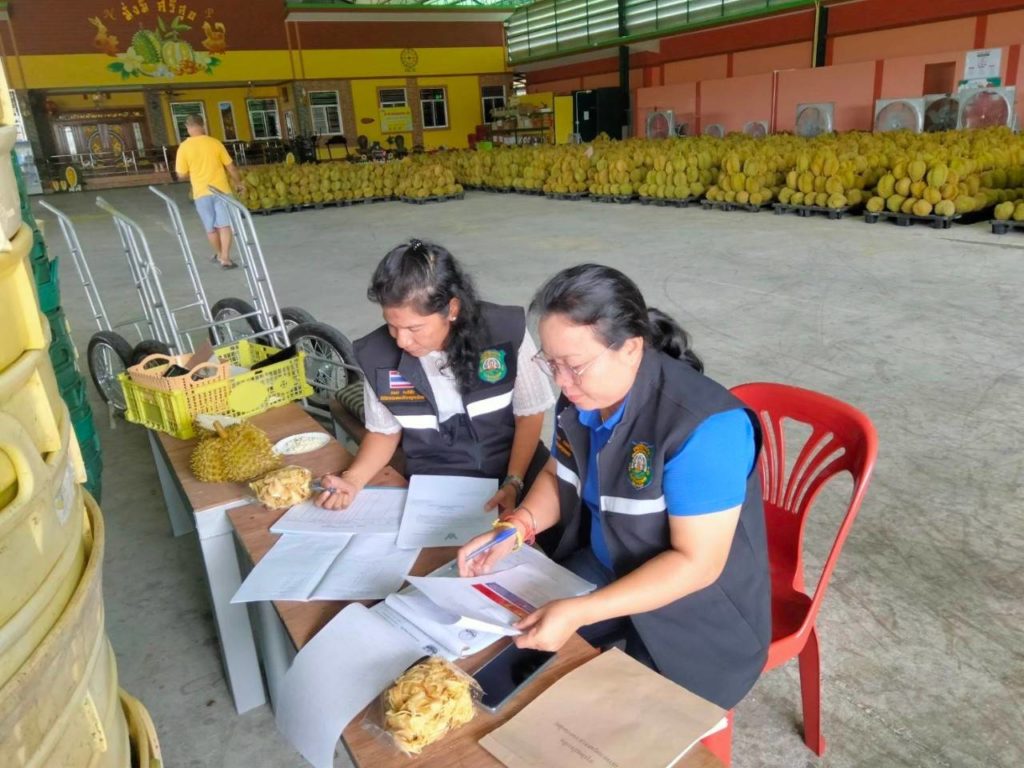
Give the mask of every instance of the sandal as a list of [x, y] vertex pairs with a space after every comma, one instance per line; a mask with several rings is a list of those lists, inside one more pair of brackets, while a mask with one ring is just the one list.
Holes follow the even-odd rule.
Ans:
[[226, 263], [221, 263], [220, 265], [221, 269], [225, 270], [229, 270], [238, 268], [238, 264], [234, 262], [228, 262]]

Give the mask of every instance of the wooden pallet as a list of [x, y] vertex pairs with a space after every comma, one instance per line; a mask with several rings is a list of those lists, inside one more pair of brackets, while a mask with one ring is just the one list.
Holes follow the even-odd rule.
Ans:
[[701, 207], [705, 210], [740, 211], [756, 213], [768, 209], [768, 205], [757, 206], [750, 204], [742, 204], [733, 202], [715, 201], [705, 199], [701, 201]]
[[950, 217], [936, 215], [918, 216], [911, 214], [895, 213], [886, 211], [876, 213], [872, 212], [864, 212], [865, 223], [874, 224], [883, 219], [895, 222], [899, 226], [907, 227], [916, 224], [924, 224], [936, 229], [949, 229], [955, 221], [960, 221], [963, 217], [960, 213]]
[[1024, 222], [1009, 220], [990, 220], [992, 234], [1003, 235], [1013, 231], [1024, 231]]
[[700, 202], [702, 198], [694, 197], [690, 197], [679, 199], [671, 198], [640, 197], [639, 200], [642, 205], [646, 205], [660, 207], [670, 207], [685, 208]]
[[584, 192], [580, 193], [545, 193], [545, 197], [552, 199], [559, 200], [578, 201], [587, 197], [589, 193]]
[[417, 198], [403, 197], [399, 198], [402, 202], [419, 205], [431, 203], [438, 203], [464, 199], [464, 193], [460, 193], [460, 194], [448, 196], [433, 196], [425, 198]]
[[849, 206], [839, 209], [817, 206], [792, 205], [777, 203], [773, 205], [774, 212], [778, 215], [783, 215], [787, 213], [791, 213], [803, 217], [809, 217], [813, 215], [823, 215], [832, 220], [839, 220], [853, 213], [857, 207]]
[[634, 196], [600, 196], [590, 195], [589, 199], [593, 202], [604, 203], [608, 203], [629, 204], [634, 200]]
[[268, 216], [275, 213], [284, 212], [291, 212], [298, 209], [294, 206], [289, 205], [287, 206], [281, 206], [270, 208], [257, 209], [259, 213], [265, 216]]

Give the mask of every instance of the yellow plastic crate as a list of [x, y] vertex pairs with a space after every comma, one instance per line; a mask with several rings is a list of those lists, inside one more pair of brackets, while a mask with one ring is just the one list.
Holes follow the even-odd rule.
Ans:
[[19, 359], [0, 372], [0, 413], [8, 414], [20, 422], [30, 436], [40, 454], [45, 454], [60, 450], [62, 446], [60, 430], [66, 411], [46, 349], [24, 351]]
[[31, 229], [23, 224], [12, 240], [12, 251], [0, 251], [0, 353], [0, 372], [12, 364], [27, 350], [45, 349], [48, 344], [48, 332], [44, 330], [44, 320], [40, 313], [34, 279], [29, 263], [29, 256], [33, 242]]
[[[186, 390], [164, 391], [146, 388], [133, 381], [126, 372], [119, 375], [127, 406], [125, 416], [127, 420], [181, 439], [189, 439], [195, 435], [194, 417], [201, 414], [248, 417], [309, 396], [314, 392], [305, 378], [304, 354], [300, 350], [293, 358], [257, 370], [245, 372], [222, 381], [216, 381]], [[276, 348], [245, 341], [240, 341], [214, 351], [220, 359], [233, 365], [248, 368], [279, 352]]]

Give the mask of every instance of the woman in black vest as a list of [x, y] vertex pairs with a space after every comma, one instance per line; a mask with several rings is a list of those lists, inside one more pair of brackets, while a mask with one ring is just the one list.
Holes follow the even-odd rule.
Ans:
[[519, 646], [556, 651], [577, 631], [596, 646], [625, 640], [627, 652], [688, 689], [728, 709], [743, 699], [763, 669], [770, 640], [770, 585], [760, 482], [755, 463], [761, 439], [757, 417], [721, 386], [703, 375], [701, 362], [689, 348], [687, 334], [668, 316], [646, 305], [638, 287], [623, 274], [606, 266], [585, 265], [561, 271], [538, 291], [531, 308], [539, 314], [542, 352], [535, 358], [561, 388], [551, 460], [519, 507], [503, 516], [496, 528], [515, 527], [516, 537], [467, 562], [466, 554], [496, 535], [482, 535], [459, 550], [462, 575], [486, 573], [514, 547], [543, 533], [542, 544], [553, 558], [599, 587], [593, 594], [543, 605], [519, 622]]
[[405, 455], [407, 473], [495, 477], [502, 485], [486, 508], [511, 509], [548, 459], [548, 451], [538, 442], [545, 412], [555, 403], [549, 383], [530, 361], [537, 349], [525, 326], [525, 312], [521, 307], [501, 306], [481, 301], [469, 276], [447, 249], [413, 239], [388, 253], [375, 270], [368, 292], [369, 299], [382, 307], [385, 324], [353, 345], [365, 377], [364, 402], [368, 432], [352, 465], [339, 477], [328, 476], [322, 483], [333, 492], [321, 494], [316, 503], [329, 509], [343, 509], [390, 460], [400, 444]]

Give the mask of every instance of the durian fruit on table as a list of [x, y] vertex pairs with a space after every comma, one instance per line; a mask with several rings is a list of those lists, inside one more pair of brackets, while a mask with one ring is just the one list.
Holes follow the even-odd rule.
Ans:
[[273, 451], [271, 442], [264, 432], [248, 422], [225, 426], [219, 422], [214, 422], [214, 432], [205, 432], [191, 455], [190, 464], [194, 475], [202, 482], [246, 482], [281, 465], [283, 459]]

